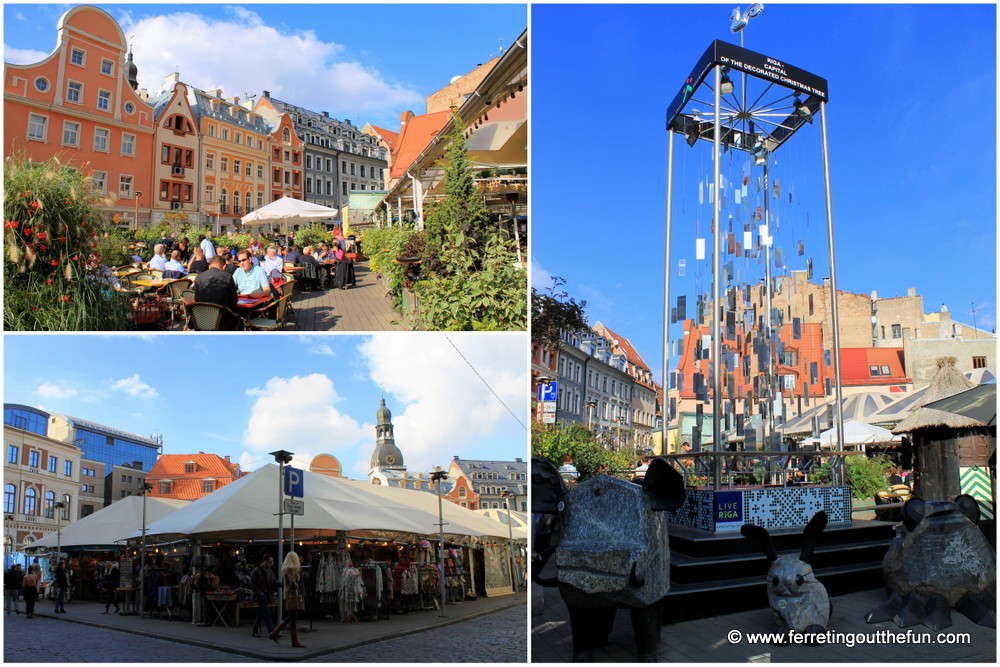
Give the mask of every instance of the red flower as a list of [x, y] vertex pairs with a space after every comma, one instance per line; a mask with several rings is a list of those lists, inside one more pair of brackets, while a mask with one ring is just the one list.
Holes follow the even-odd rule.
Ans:
[[35, 212], [42, 207], [42, 205], [40, 201], [36, 200], [35, 201], [30, 204], [30, 205], [34, 210]]
[[5, 222], [5, 229], [16, 229], [19, 227], [19, 223], [16, 221], [13, 220]]
[[47, 248], [47, 246], [43, 245], [42, 244], [40, 248], [41, 252], [46, 252]]
[[70, 204], [70, 201], [67, 197], [65, 200], [65, 204], [68, 205]]
[[53, 283], [53, 279], [51, 278], [47, 280], [47, 284], [50, 285], [54, 284]]
[[38, 306], [32, 306], [31, 309], [32, 311], [36, 311], [40, 309]]
[[30, 236], [32, 232], [32, 228], [28, 227], [26, 227], [22, 230], [25, 236]]
[[78, 255], [74, 255], [72, 258], [72, 261], [78, 261]]
[[42, 232], [38, 232], [36, 236], [38, 239], [43, 240], [47, 237], [47, 233], [43, 231]]
[[30, 191], [26, 191], [24, 194], [24, 195], [26, 198], [30, 198], [31, 197], [31, 193]]
[[64, 303], [68, 303], [70, 296], [68, 295], [60, 295], [58, 298], [60, 302]]
[[55, 267], [58, 266], [58, 261], [54, 259], [52, 260], [51, 261], [51, 266]]

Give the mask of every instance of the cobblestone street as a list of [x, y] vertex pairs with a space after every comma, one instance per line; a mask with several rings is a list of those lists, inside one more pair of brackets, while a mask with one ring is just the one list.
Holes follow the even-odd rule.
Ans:
[[[38, 615], [30, 622], [23, 614], [4, 617], [4, 662], [176, 662], [195, 663], [264, 661], [225, 651], [74, 622], [68, 614], [58, 619]], [[308, 662], [380, 662], [391, 663], [414, 662], [525, 662], [527, 655], [527, 625], [525, 606], [519, 606], [438, 628], [338, 651], [332, 651], [311, 657]], [[247, 637], [243, 649], [252, 648], [251, 642], [259, 642], [262, 648], [274, 646], [268, 640]], [[308, 646], [313, 633], [303, 633], [299, 639]]]

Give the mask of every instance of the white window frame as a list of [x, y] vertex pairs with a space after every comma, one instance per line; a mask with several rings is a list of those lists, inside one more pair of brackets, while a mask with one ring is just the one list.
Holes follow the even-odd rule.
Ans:
[[[70, 53], [69, 64], [79, 67], [85, 68], [86, 66], [87, 55], [86, 50], [75, 46], [70, 48]], [[74, 57], [78, 52], [81, 57], [79, 63], [74, 62]]]
[[229, 128], [223, 127], [222, 130], [222, 137], [221, 137], [223, 141], [229, 141], [230, 135]]
[[[114, 77], [114, 61], [106, 58], [101, 58], [101, 66], [100, 73], [105, 76]], [[110, 71], [106, 72], [104, 70], [106, 65], [110, 65]]]
[[[123, 133], [121, 143], [121, 156], [135, 157], [136, 153], [136, 135], [129, 133]], [[128, 147], [127, 142], [130, 140], [131, 146], [131, 150], [127, 150]]]
[[206, 170], [210, 170], [215, 171], [215, 153], [206, 153]]
[[261, 180], [264, 176], [264, 167], [262, 164], [258, 164], [257, 167], [257, 178]]
[[[113, 95], [112, 91], [102, 89], [98, 89], [97, 105], [97, 109], [111, 113], [113, 104]], [[102, 100], [107, 99], [107, 104], [106, 108], [101, 106]]]
[[120, 199], [133, 199], [134, 195], [134, 190], [133, 186], [134, 182], [134, 176], [126, 174], [120, 174], [118, 193]]
[[[99, 127], [94, 127], [94, 134], [93, 149], [95, 152], [110, 153], [111, 130], [109, 128]], [[98, 142], [98, 138], [104, 131], [104, 143], [103, 147], [99, 147]]]
[[[48, 122], [49, 118], [45, 115], [33, 113], [29, 113], [28, 122], [28, 127], [27, 140], [35, 141], [39, 141], [47, 143]], [[41, 136], [37, 136], [33, 135], [32, 130], [34, 120], [36, 125], [40, 125], [41, 129]]]
[[214, 185], [208, 184], [206, 187], [206, 202], [214, 202]]
[[[61, 145], [77, 148], [80, 148], [80, 141], [81, 123], [73, 121], [65, 120], [64, 119]], [[75, 143], [67, 143], [67, 131], [71, 126], [75, 127]]]
[[251, 178], [252, 178], [253, 170], [253, 166], [252, 162], [248, 161], [247, 161], [245, 165], [245, 176]]
[[[67, 81], [66, 96], [66, 101], [70, 103], [82, 106], [83, 105], [84, 83], [70, 79]], [[77, 99], [72, 99], [71, 91], [76, 90], [71, 87], [75, 84], [79, 86]]]
[[105, 171], [93, 170], [91, 176], [92, 184], [94, 192], [103, 195], [107, 195], [107, 184], [108, 172]]

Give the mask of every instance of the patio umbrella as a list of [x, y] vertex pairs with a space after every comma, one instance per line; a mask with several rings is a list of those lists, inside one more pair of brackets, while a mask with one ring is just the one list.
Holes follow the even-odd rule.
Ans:
[[308, 223], [320, 220], [332, 219], [338, 215], [339, 210], [285, 196], [242, 217], [241, 221], [244, 226], [256, 226], [266, 224], [284, 224], [288, 225]]
[[[901, 440], [901, 436], [894, 436], [892, 432], [887, 429], [853, 420], [844, 423], [844, 436], [841, 443], [845, 446], [860, 446], [869, 444], [884, 443]], [[837, 430], [835, 426], [821, 433], [819, 437], [808, 439], [804, 442], [818, 444], [823, 448], [829, 448], [834, 446], [837, 440], [836, 435]]]
[[[896, 398], [889, 393], [877, 391], [867, 391], [843, 397], [843, 410], [845, 423], [849, 420], [861, 421], [893, 402]], [[789, 420], [782, 430], [787, 435], [804, 435], [812, 433], [812, 417], [818, 417], [820, 430], [825, 430], [834, 427], [832, 418], [835, 413], [834, 403], [827, 402], [803, 411], [800, 415]]]
[[996, 384], [983, 384], [963, 392], [938, 400], [928, 403], [923, 407], [963, 415], [989, 426], [995, 425], [996, 415]]

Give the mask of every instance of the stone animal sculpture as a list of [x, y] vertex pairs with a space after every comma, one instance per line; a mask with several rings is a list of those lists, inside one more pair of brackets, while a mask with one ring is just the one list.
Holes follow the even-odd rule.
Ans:
[[825, 630], [831, 613], [831, 605], [825, 586], [817, 580], [810, 563], [818, 540], [828, 521], [825, 511], [819, 511], [811, 518], [804, 530], [800, 558], [778, 557], [767, 529], [756, 525], [746, 524], [741, 527], [741, 534], [760, 548], [768, 559], [770, 566], [766, 581], [769, 605], [774, 613], [778, 631], [783, 632], [790, 630], [807, 633], [821, 632]]
[[[593, 649], [605, 645], [612, 629], [617, 608], [630, 609], [639, 662], [655, 662], [661, 629], [659, 604], [669, 590], [670, 555], [665, 510], [675, 510], [683, 504], [685, 493], [683, 477], [664, 460], [656, 459], [650, 464], [642, 485], [603, 475], [581, 482], [568, 492], [554, 467], [548, 462], [537, 457], [532, 459], [532, 511], [535, 516], [535, 547], [538, 552], [533, 570], [536, 582], [544, 586], [557, 586], [569, 611], [573, 642], [573, 661], [591, 661]], [[545, 578], [537, 576], [554, 552], [557, 577]]]
[[927, 501], [914, 497], [903, 506], [903, 528], [893, 541], [883, 561], [883, 574], [890, 597], [887, 601], [869, 611], [865, 618], [868, 624], [892, 620], [902, 629], [920, 623], [935, 631], [952, 626], [950, 607], [955, 608], [979, 625], [996, 628], [996, 553], [977, 525], [980, 513], [978, 503], [970, 495], [960, 495], [953, 501]]

